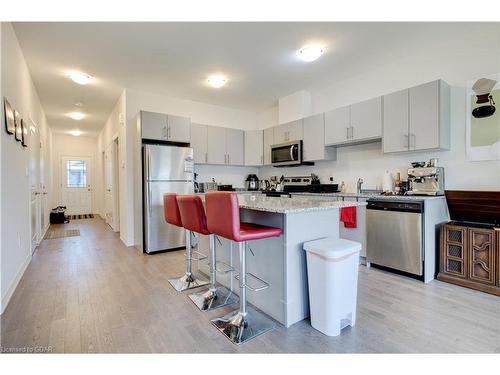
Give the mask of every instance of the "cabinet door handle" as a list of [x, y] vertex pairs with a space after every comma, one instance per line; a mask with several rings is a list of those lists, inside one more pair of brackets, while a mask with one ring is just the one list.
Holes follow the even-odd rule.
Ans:
[[346, 127], [346, 139], [349, 139], [349, 127]]
[[261, 164], [263, 164], [263, 155], [261, 155]]
[[227, 158], [227, 163], [230, 164], [230, 156], [228, 153]]
[[354, 126], [351, 126], [351, 139], [355, 138], [354, 137], [354, 134], [353, 136], [354, 132]]
[[209, 162], [208, 161], [208, 154], [206, 151], [205, 156], [205, 163]]

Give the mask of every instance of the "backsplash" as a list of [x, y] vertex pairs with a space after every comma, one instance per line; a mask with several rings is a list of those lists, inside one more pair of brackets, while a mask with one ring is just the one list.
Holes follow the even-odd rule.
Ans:
[[237, 188], [244, 188], [244, 182], [248, 174], [259, 174], [259, 171], [257, 167], [242, 167], [236, 166], [214, 165], [197, 165], [195, 167], [195, 171], [198, 175], [197, 180], [199, 182], [211, 182], [213, 177], [218, 184], [230, 184]]

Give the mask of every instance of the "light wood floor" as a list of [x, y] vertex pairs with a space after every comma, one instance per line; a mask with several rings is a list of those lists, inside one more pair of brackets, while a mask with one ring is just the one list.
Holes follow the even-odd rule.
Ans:
[[77, 221], [64, 225], [64, 229], [80, 229], [81, 236], [42, 241], [1, 320], [1, 344], [2, 348], [42, 346], [52, 346], [54, 352], [262, 352], [346, 353], [363, 352], [500, 352], [500, 298], [437, 281], [428, 284], [360, 266], [357, 326], [343, 330], [340, 336], [333, 338], [325, 336], [313, 329], [307, 320], [286, 329], [282, 326], [240, 347], [233, 345], [210, 324], [209, 319], [229, 310], [206, 313], [199, 312], [185, 294], [178, 294], [168, 285], [167, 278], [182, 274], [184, 267], [184, 257], [181, 251], [152, 255], [143, 255], [133, 248], [127, 248], [102, 220], [97, 218]]

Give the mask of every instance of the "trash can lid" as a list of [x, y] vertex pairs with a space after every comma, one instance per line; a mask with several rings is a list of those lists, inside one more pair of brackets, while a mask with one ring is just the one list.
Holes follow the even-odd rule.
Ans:
[[328, 237], [322, 239], [311, 241], [304, 243], [303, 247], [305, 251], [317, 254], [330, 259], [336, 259], [343, 258], [349, 255], [355, 254], [360, 252], [361, 248], [361, 244], [357, 242], [349, 240], [338, 238]]

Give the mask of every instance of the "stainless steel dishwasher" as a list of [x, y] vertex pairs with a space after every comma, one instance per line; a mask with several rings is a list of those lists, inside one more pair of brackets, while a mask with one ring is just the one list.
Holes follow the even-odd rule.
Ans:
[[424, 205], [423, 201], [413, 202], [395, 200], [369, 199], [367, 203], [367, 262], [418, 276], [423, 276], [423, 219]]

